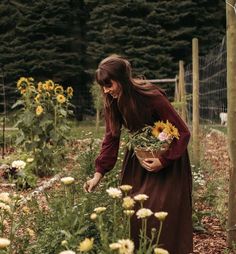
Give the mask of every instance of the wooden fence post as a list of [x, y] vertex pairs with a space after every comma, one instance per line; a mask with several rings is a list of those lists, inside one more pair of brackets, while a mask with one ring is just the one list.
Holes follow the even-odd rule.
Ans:
[[228, 145], [230, 160], [230, 169], [229, 192], [228, 217], [227, 228], [227, 242], [229, 247], [233, 247], [236, 243], [236, 128], [235, 124], [236, 114], [236, 98], [235, 100], [236, 92], [236, 13], [234, 9], [236, 5], [236, 0], [228, 0], [226, 4], [226, 14], [227, 36], [227, 111], [228, 117], [227, 121], [228, 135]]
[[180, 94], [181, 110], [181, 115], [182, 119], [186, 122], [187, 121], [186, 112], [186, 100], [185, 89], [184, 72], [184, 63], [183, 61], [179, 61], [179, 90]]
[[200, 165], [200, 147], [199, 136], [200, 132], [199, 123], [199, 56], [198, 41], [197, 37], [192, 40], [192, 67], [193, 97], [193, 110], [192, 115], [193, 113], [192, 126], [192, 130], [193, 150], [193, 163], [196, 167]]

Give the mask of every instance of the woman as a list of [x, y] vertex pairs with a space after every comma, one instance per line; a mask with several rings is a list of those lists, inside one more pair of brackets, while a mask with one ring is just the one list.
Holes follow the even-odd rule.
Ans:
[[[179, 131], [180, 137], [172, 142], [170, 148], [163, 155], [158, 158], [147, 158], [140, 164], [136, 156], [133, 155], [133, 151], [127, 151], [123, 163], [121, 178], [121, 184], [128, 184], [133, 186], [131, 195], [144, 194], [148, 195], [149, 199], [144, 204], [145, 208], [150, 208], [153, 212], [164, 211], [169, 213], [163, 225], [160, 241], [162, 247], [168, 250], [172, 254], [187, 254], [192, 252], [191, 189], [191, 171], [187, 148], [190, 136], [188, 128], [173, 108], [162, 90], [144, 80], [137, 80], [132, 78], [131, 67], [129, 62], [125, 59], [117, 55], [113, 55], [106, 58], [100, 63], [96, 72], [96, 80], [102, 88], [105, 99], [105, 109], [106, 131], [100, 154], [97, 158], [95, 163], [96, 171], [93, 178], [87, 181], [84, 187], [86, 191], [90, 192], [98, 185], [104, 174], [113, 168], [116, 162], [118, 153], [121, 127], [123, 125], [132, 132], [136, 131], [142, 128], [146, 125], [153, 125], [157, 120], [165, 121], [167, 120], [177, 127]], [[139, 231], [139, 222], [133, 215], [132, 228], [132, 237], [136, 244], [138, 243]], [[154, 227], [158, 227], [157, 219], [153, 216], [149, 218], [149, 231]]]

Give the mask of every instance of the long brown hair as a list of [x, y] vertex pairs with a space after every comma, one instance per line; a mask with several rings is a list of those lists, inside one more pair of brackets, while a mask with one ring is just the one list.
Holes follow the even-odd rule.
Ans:
[[[121, 87], [121, 92], [116, 100], [109, 94], [104, 94], [105, 102], [105, 111], [108, 116], [108, 122], [113, 135], [118, 135], [122, 123], [132, 131], [134, 131], [143, 126], [147, 116], [146, 111], [148, 107], [147, 101], [149, 97], [154, 95], [156, 90], [159, 89], [155, 85], [151, 84], [144, 80], [138, 79], [134, 79], [132, 76], [132, 69], [130, 64], [128, 60], [118, 55], [111, 55], [100, 62], [100, 63], [96, 72], [96, 80], [98, 84], [102, 87], [111, 87], [111, 80], [116, 81]], [[136, 121], [132, 121], [133, 118]]]

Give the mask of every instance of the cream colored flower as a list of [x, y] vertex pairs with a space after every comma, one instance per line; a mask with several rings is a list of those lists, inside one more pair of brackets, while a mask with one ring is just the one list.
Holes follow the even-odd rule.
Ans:
[[94, 213], [95, 211], [98, 215], [99, 214], [105, 211], [106, 209], [106, 207], [98, 207], [94, 209]]
[[66, 250], [59, 253], [60, 254], [76, 254], [74, 251], [70, 250]]
[[44, 112], [42, 111], [44, 111], [42, 106], [40, 104], [38, 107], [37, 105], [36, 111], [36, 115], [39, 116]]
[[12, 167], [16, 168], [20, 170], [24, 169], [26, 165], [27, 164], [23, 161], [21, 160], [17, 160], [12, 162]]
[[26, 229], [26, 230], [30, 237], [35, 237], [35, 233], [34, 230], [33, 230], [29, 228]]
[[124, 210], [124, 212], [127, 216], [131, 216], [136, 212], [133, 210]]
[[154, 215], [158, 220], [162, 221], [166, 220], [165, 219], [168, 214], [167, 212], [156, 212]]
[[68, 244], [67, 240], [63, 240], [62, 242], [61, 240], [61, 246], [67, 246]]
[[61, 177], [61, 182], [66, 185], [70, 185], [70, 184], [74, 183], [75, 179], [72, 177], [63, 177], [62, 179]]
[[91, 221], [92, 220], [96, 220], [97, 216], [97, 214], [96, 213], [92, 213], [90, 216]]
[[166, 250], [161, 248], [155, 248], [154, 250], [154, 254], [168, 254], [170, 253]]
[[119, 243], [112, 243], [110, 244], [109, 245], [109, 246], [111, 250], [116, 250], [120, 248], [121, 246], [121, 244]]
[[122, 192], [117, 188], [116, 188], [111, 187], [106, 190], [106, 191], [110, 197], [115, 198], [121, 198], [122, 194]]
[[27, 158], [26, 162], [27, 161], [29, 163], [33, 162], [34, 160], [34, 158]]
[[0, 201], [4, 202], [2, 203], [10, 204], [11, 202], [10, 194], [7, 192], [3, 192], [1, 193], [0, 194]]
[[78, 250], [82, 252], [86, 252], [92, 249], [93, 247], [93, 243], [94, 239], [93, 238], [89, 239], [90, 238], [85, 238], [79, 245]]
[[122, 191], [126, 193], [130, 191], [131, 189], [132, 191], [132, 186], [130, 185], [122, 185], [118, 187], [122, 190]]
[[142, 219], [145, 218], [150, 217], [153, 213], [150, 209], [144, 208], [140, 208], [142, 209], [139, 209], [136, 213], [138, 219]]
[[124, 197], [123, 200], [122, 207], [126, 209], [130, 209], [134, 207], [135, 202], [134, 199], [128, 196], [126, 197]]
[[10, 206], [5, 204], [5, 203], [0, 202], [0, 210], [3, 209], [1, 210], [6, 211], [10, 213], [11, 211], [11, 210]]
[[119, 249], [119, 254], [133, 254], [134, 252], [134, 245], [133, 241], [132, 241], [129, 239], [120, 239], [122, 240], [118, 240], [118, 243], [121, 245]]
[[29, 207], [25, 206], [24, 207], [23, 205], [22, 210], [25, 214], [29, 214], [30, 212], [30, 211]]
[[139, 194], [135, 196], [134, 195], [134, 200], [141, 202], [142, 202], [148, 199], [149, 197], [145, 194]]
[[6, 238], [0, 238], [0, 249], [3, 249], [9, 246], [10, 244], [10, 240]]

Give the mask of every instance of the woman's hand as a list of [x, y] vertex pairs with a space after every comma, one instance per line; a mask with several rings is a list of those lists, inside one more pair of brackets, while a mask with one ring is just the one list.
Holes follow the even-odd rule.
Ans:
[[84, 191], [87, 192], [92, 192], [99, 184], [99, 183], [103, 176], [101, 173], [97, 172], [95, 173], [93, 178], [85, 182], [85, 184], [83, 186]]
[[163, 167], [159, 159], [157, 158], [147, 158], [142, 161], [142, 166], [147, 170], [151, 172], [158, 172], [159, 170], [163, 168]]

